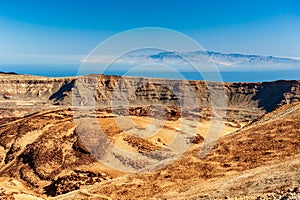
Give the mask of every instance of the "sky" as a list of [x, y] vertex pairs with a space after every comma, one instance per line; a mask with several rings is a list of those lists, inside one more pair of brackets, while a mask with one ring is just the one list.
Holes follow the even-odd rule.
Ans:
[[236, 53], [269, 55], [300, 58], [300, 0], [245, 0], [241, 1], [233, 0], [184, 0], [129, 0], [125, 1], [107, 0], [87, 0], [83, 1], [65, 0], [0, 0], [0, 64], [35, 62], [53, 62], [64, 59], [67, 63], [77, 59], [82, 55], [86, 55], [98, 44], [110, 36], [130, 29], [144, 27], [159, 27], [171, 29], [185, 34], [199, 42], [205, 49], [225, 53]]

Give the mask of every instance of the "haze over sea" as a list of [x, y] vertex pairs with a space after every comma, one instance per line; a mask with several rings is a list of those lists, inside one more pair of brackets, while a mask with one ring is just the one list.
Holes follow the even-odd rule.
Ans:
[[[221, 70], [220, 74], [224, 82], [259, 82], [281, 80], [300, 80], [300, 69], [294, 69], [296, 68], [288, 69], [274, 70], [270, 69], [264, 70], [233, 70]], [[23, 64], [25, 65], [17, 64], [13, 65], [4, 65], [0, 67], [3, 72], [15, 72], [19, 74], [24, 74], [41, 76], [52, 77], [59, 77], [74, 76], [78, 75], [78, 71], [80, 67], [80, 64], [53, 64], [49, 65], [41, 64]], [[127, 70], [123, 70], [120, 66], [121, 70], [107, 70], [103, 73], [107, 75], [134, 76], [145, 77], [160, 78], [177, 79], [181, 79], [178, 74], [182, 76], [182, 79], [193, 80], [201, 80], [205, 79], [199, 73], [191, 71], [180, 71], [175, 74], [168, 71], [141, 71], [135, 71], [128, 73]], [[86, 74], [91, 74], [96, 73], [91, 70], [91, 71]], [[212, 72], [204, 72], [207, 73], [214, 73]]]

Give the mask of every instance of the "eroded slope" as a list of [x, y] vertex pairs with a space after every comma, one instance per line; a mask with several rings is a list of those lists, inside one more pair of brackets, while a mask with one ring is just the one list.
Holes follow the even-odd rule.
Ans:
[[[260, 195], [262, 196], [275, 191], [285, 190], [299, 186], [300, 182], [299, 162], [300, 154], [299, 144], [300, 140], [300, 130], [299, 123], [300, 119], [299, 104], [289, 106], [285, 106], [273, 112], [266, 115], [254, 126], [223, 137], [206, 157], [199, 158], [200, 145], [188, 152], [179, 160], [160, 170], [149, 174], [128, 175], [124, 177], [106, 182], [94, 185], [86, 189], [86, 193], [75, 192], [71, 194], [79, 198], [95, 197], [100, 196], [113, 199], [187, 199], [212, 198], [239, 197], [241, 198], [246, 196], [254, 198]], [[59, 198], [68, 199], [70, 195], [66, 195]], [[273, 118], [266, 122], [265, 119]], [[294, 108], [291, 112], [290, 108]]]

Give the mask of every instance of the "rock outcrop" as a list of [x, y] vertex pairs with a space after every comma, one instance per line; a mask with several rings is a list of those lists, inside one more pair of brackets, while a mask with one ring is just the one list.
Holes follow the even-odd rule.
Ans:
[[278, 106], [295, 102], [300, 100], [300, 81], [281, 81], [257, 83], [218, 83], [199, 81], [148, 79], [129, 77], [110, 76], [100, 75], [93, 75], [82, 77], [52, 78], [38, 77], [22, 75], [14, 75], [2, 74], [0, 81], [0, 104], [6, 107], [11, 106], [33, 106], [40, 108], [46, 105], [50, 106], [57, 105], [67, 106], [80, 105], [112, 106], [144, 106], [156, 104], [171, 106], [205, 108], [209, 108], [213, 103], [215, 107], [226, 107], [228, 116], [243, 112], [244, 117], [248, 113], [250, 119], [253, 119], [265, 112], [270, 112]]

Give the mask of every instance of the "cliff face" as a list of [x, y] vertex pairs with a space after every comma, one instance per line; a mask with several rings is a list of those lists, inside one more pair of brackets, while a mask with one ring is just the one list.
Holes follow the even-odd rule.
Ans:
[[227, 104], [236, 106], [241, 105], [247, 107], [252, 106], [263, 109], [268, 112], [272, 111], [275, 108], [280, 105], [296, 102], [300, 100], [300, 81], [277, 81], [273, 82], [253, 83], [230, 83], [226, 84], [227, 94], [229, 100]]
[[61, 79], [63, 78], [47, 78], [30, 76], [20, 75], [0, 75], [0, 100], [2, 103], [15, 102], [17, 106], [23, 104], [27, 105], [31, 105], [36, 103], [47, 104], [51, 103], [51, 96], [61, 88], [72, 80], [68, 78]]
[[[0, 101], [2, 105], [8, 105], [12, 106], [17, 105], [23, 106], [52, 105], [72, 105], [72, 97], [73, 99], [73, 105], [92, 105], [94, 97], [97, 106], [132, 106], [158, 104], [170, 106], [203, 107], [210, 107], [213, 102], [218, 106], [226, 106], [229, 111], [238, 109], [255, 110], [265, 112], [269, 112], [279, 105], [292, 103], [300, 100], [300, 81], [281, 81], [261, 83], [207, 83], [203, 81], [189, 81], [135, 78], [131, 77], [127, 77], [96, 75], [75, 78], [49, 78], [19, 75], [1, 75], [0, 84]], [[216, 99], [212, 102], [212, 98]]]

